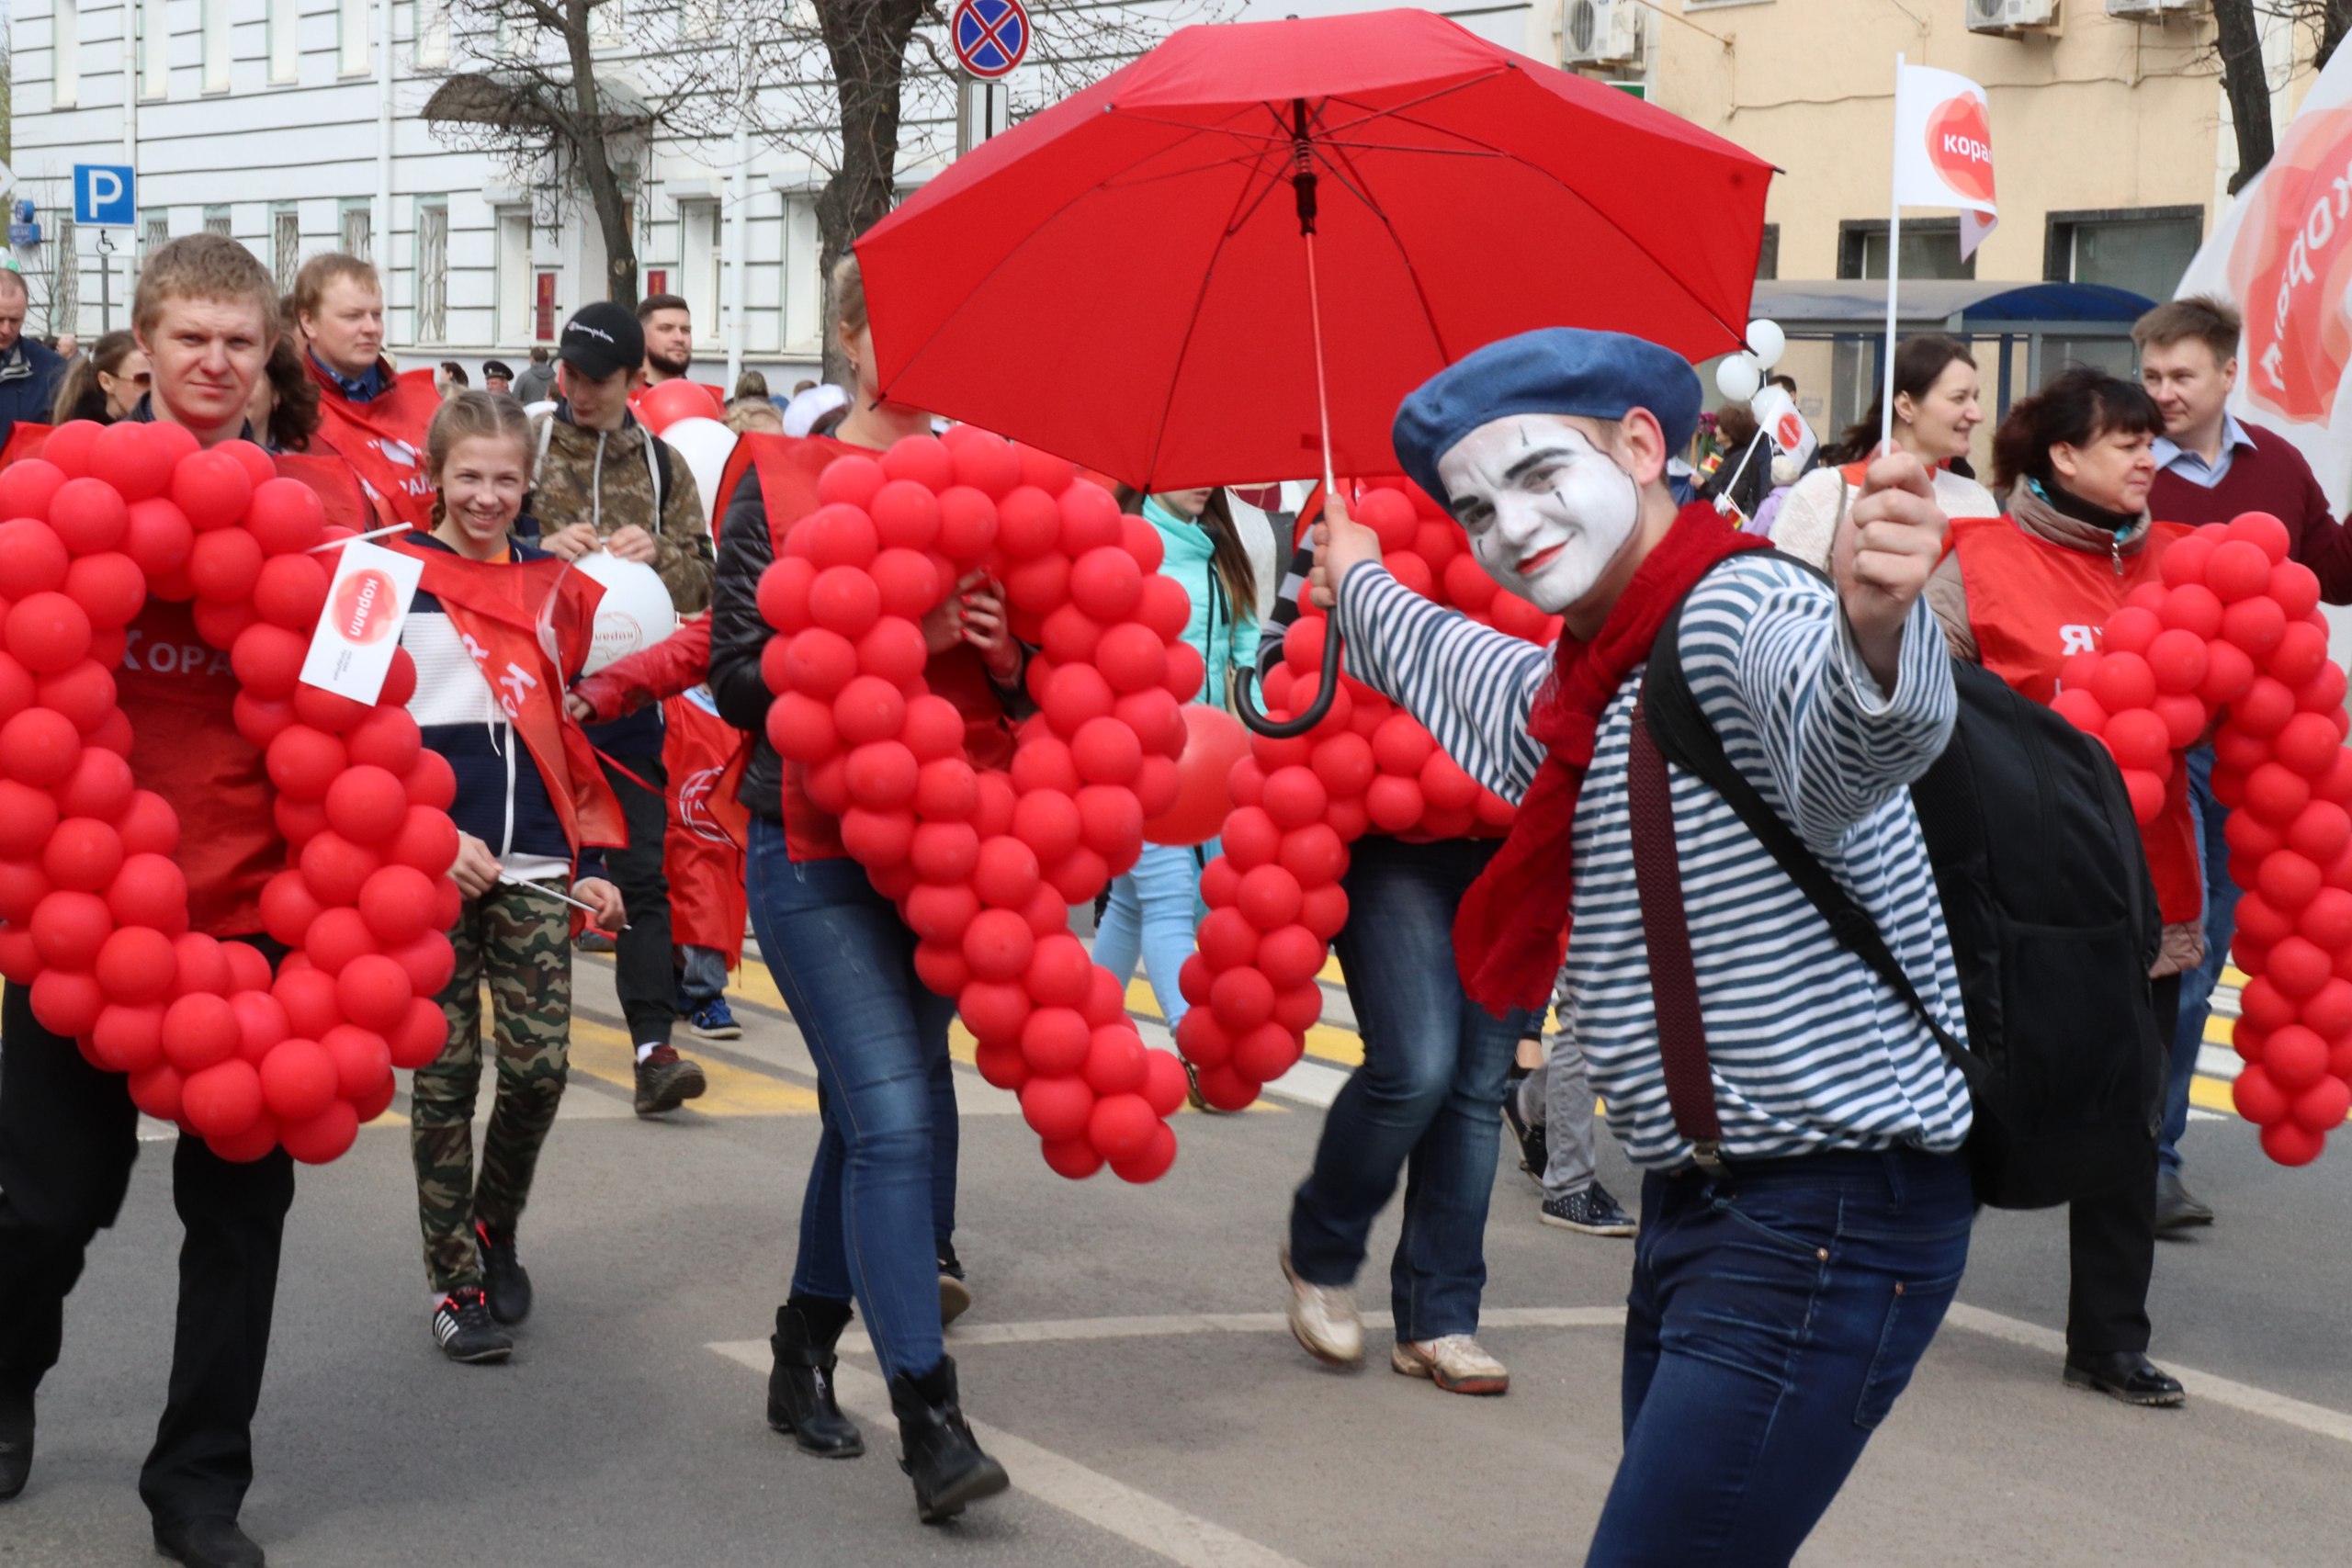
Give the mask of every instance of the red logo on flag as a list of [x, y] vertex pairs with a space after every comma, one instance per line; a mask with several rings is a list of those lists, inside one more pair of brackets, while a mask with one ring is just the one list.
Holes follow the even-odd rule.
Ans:
[[2352, 107], [2309, 114], [2297, 121], [2267, 170], [2234, 242], [2229, 267], [2231, 285], [2244, 307], [2247, 393], [2257, 407], [2299, 423], [2322, 423], [2331, 416], [2339, 383], [2352, 356], [2352, 326], [2343, 305], [2352, 283], [2352, 219], [2339, 182], [2352, 152]]
[[1938, 106], [1927, 118], [1929, 160], [1946, 183], [1962, 197], [1990, 202], [1995, 198], [1995, 184], [1989, 130], [1983, 102], [1972, 95], [1961, 94]]
[[1775, 428], [1775, 439], [1782, 451], [1792, 453], [1800, 447], [1806, 433], [1801, 418], [1793, 412], [1784, 412]]
[[337, 588], [333, 609], [335, 628], [345, 640], [356, 646], [366, 646], [381, 640], [390, 633], [397, 618], [398, 600], [397, 589], [388, 575], [379, 570], [368, 569], [353, 573]]

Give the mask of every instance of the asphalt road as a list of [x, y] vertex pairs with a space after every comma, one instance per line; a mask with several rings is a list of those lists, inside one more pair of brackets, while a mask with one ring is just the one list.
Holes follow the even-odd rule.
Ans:
[[[1286, 1098], [1238, 1118], [1181, 1117], [1179, 1165], [1152, 1188], [1053, 1178], [1009, 1101], [967, 1070], [960, 1246], [978, 1303], [951, 1337], [970, 1411], [1013, 1475], [1016, 1491], [944, 1528], [916, 1522], [870, 1357], [851, 1353], [842, 1389], [873, 1449], [855, 1462], [809, 1460], [763, 1425], [766, 1334], [789, 1264], [800, 1186], [818, 1128], [805, 1055], [752, 974], [742, 1042], [697, 1053], [715, 1066], [704, 1108], [650, 1125], [630, 1115], [608, 970], [583, 962], [575, 1076], [522, 1238], [539, 1303], [509, 1365], [455, 1367], [430, 1345], [403, 1126], [388, 1120], [333, 1167], [304, 1170], [289, 1231], [247, 1525], [279, 1565], [1017, 1564], [1024, 1568], [1335, 1568], [1578, 1562], [1617, 1457], [1616, 1321], [1632, 1247], [1540, 1226], [1532, 1185], [1505, 1159], [1489, 1228], [1486, 1340], [1515, 1374], [1505, 1399], [1460, 1399], [1374, 1365], [1350, 1376], [1312, 1364], [1281, 1328], [1275, 1239], [1346, 1054], [1344, 1018]], [[2154, 1297], [2157, 1358], [2192, 1382], [2186, 1409], [2143, 1413], [2060, 1387], [2056, 1345], [2066, 1286], [2061, 1215], [1989, 1215], [1980, 1227], [1960, 1307], [1800, 1562], [1814, 1565], [2103, 1564], [2189, 1568], [2352, 1562], [2352, 1145], [2302, 1172], [2270, 1167], [2245, 1124], [2207, 1116], [2189, 1132], [2192, 1182], [2222, 1216], [2209, 1233], [2163, 1247]], [[26, 1495], [0, 1508], [0, 1566], [152, 1562], [134, 1477], [163, 1398], [177, 1234], [159, 1143], [69, 1304], [66, 1356], [41, 1393], [40, 1461]], [[1367, 1306], [1381, 1307], [1393, 1223], [1375, 1235]], [[1610, 1149], [1602, 1177], [1630, 1198], [1632, 1178]]]

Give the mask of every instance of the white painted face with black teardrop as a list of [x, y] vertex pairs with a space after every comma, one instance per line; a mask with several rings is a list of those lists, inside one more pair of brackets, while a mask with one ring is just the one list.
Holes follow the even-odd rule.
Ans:
[[1507, 416], [1478, 426], [1441, 457], [1437, 470], [1452, 513], [1464, 529], [1473, 555], [1498, 584], [1549, 614], [1559, 614], [1588, 596], [1634, 532], [1640, 517], [1639, 491], [1631, 474], [1594, 446], [1587, 434], [1562, 415], [1530, 413]]

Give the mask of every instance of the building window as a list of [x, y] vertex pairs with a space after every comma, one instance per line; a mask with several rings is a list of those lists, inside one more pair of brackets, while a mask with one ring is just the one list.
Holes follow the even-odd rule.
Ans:
[[269, 0], [267, 14], [267, 80], [274, 85], [292, 84], [299, 78], [299, 35], [300, 0]]
[[300, 263], [300, 228], [299, 210], [292, 202], [274, 204], [271, 214], [271, 265], [275, 284], [281, 294], [292, 291]]
[[[1913, 279], [1973, 279], [1974, 256], [1962, 260], [1959, 253], [1959, 223], [1957, 218], [1905, 220], [1901, 228], [1901, 275]], [[1840, 223], [1838, 277], [1852, 279], [1885, 279], [1887, 274], [1888, 224], [1885, 220], [1849, 220]]]
[[230, 0], [202, 0], [201, 20], [202, 66], [202, 92], [220, 93], [230, 90], [232, 67], [232, 23]]
[[535, 269], [533, 284], [533, 340], [542, 344], [555, 342], [560, 304], [558, 293], [560, 273], [556, 268]]
[[531, 249], [532, 238], [529, 210], [524, 209], [501, 209], [496, 215], [496, 314], [493, 341], [503, 344], [525, 342], [530, 338], [533, 275]]
[[54, 107], [71, 107], [78, 102], [79, 67], [78, 0], [55, 0], [52, 14], [52, 49], [51, 103]]
[[719, 204], [715, 201], [693, 201], [680, 203], [681, 265], [675, 291], [685, 299], [697, 339], [715, 341], [718, 336], [720, 288], [719, 281], [722, 266]]
[[2049, 280], [2106, 285], [2157, 300], [2170, 299], [2202, 243], [2203, 209], [2190, 207], [2050, 213], [2046, 225], [2045, 276]]
[[1767, 223], [1763, 228], [1755, 276], [1758, 281], [1776, 280], [1778, 276], [1781, 228], [1778, 223]]
[[171, 237], [167, 211], [151, 210], [141, 217], [139, 264], [142, 268], [150, 256], [168, 243]]
[[422, 344], [444, 342], [447, 335], [447, 206], [445, 198], [432, 203], [420, 202], [417, 210], [416, 248], [416, 294], [415, 340]]
[[141, 47], [141, 97], [162, 98], [168, 95], [168, 56], [169, 27], [166, 0], [140, 0]]
[[419, 0], [419, 13], [416, 62], [422, 68], [445, 68], [449, 64], [451, 50], [451, 23], [450, 0]]
[[232, 235], [232, 219], [230, 208], [224, 204], [212, 204], [205, 207], [202, 220], [203, 231], [226, 237]]
[[781, 244], [781, 350], [798, 356], [815, 357], [821, 351], [822, 280], [820, 270], [820, 243], [813, 194], [795, 194], [785, 197]]
[[346, 198], [340, 212], [340, 247], [343, 253], [363, 260], [372, 259], [372, 211], [367, 198]]
[[338, 71], [343, 75], [366, 74], [371, 68], [371, 52], [369, 37], [370, 0], [338, 0]]

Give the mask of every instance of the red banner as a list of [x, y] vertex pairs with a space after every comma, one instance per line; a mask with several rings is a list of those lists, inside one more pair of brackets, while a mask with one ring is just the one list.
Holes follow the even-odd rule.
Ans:
[[749, 815], [735, 797], [747, 749], [744, 737], [692, 694], [666, 699], [662, 705], [666, 729], [664, 761], [669, 780], [665, 858], [674, 942], [714, 949], [725, 954], [730, 969], [740, 966], [747, 911], [744, 852]]

